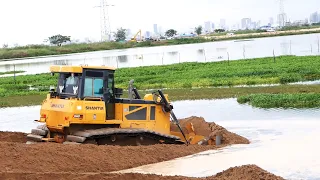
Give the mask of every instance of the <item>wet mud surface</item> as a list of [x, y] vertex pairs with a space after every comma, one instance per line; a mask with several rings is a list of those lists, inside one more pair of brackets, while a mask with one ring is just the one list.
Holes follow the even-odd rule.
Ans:
[[[147, 146], [100, 146], [87, 144], [79, 145], [72, 145], [52, 143], [26, 144], [26, 134], [17, 132], [0, 132], [0, 147], [1, 151], [0, 156], [0, 178], [5, 179], [77, 179], [83, 180], [100, 179], [160, 179], [215, 179], [219, 180], [226, 179], [282, 179], [275, 176], [254, 165], [231, 168], [214, 176], [203, 178], [193, 178], [177, 176], [170, 176], [168, 177], [155, 175], [133, 174], [109, 174], [111, 172], [169, 160], [201, 152], [219, 148], [215, 146], [187, 145], [163, 145], [163, 144]], [[213, 123], [206, 123], [203, 118], [193, 117], [181, 120], [182, 127], [184, 122], [192, 122], [194, 126], [196, 133], [206, 136], [220, 133], [223, 138], [222, 145], [238, 144], [246, 144], [250, 141], [238, 135], [228, 131], [222, 127]]]

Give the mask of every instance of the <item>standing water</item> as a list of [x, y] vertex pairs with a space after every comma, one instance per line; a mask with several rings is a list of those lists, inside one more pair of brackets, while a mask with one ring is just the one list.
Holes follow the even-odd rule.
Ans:
[[[119, 68], [169, 64], [184, 62], [211, 62], [229, 60], [235, 60], [249, 58], [272, 57], [274, 52], [276, 56], [281, 55], [296, 55], [300, 56], [309, 55], [320, 55], [319, 40], [320, 34], [308, 34], [306, 35], [285, 36], [264, 38], [250, 39], [250, 41], [233, 40], [216, 42], [212, 42], [196, 44], [150, 47], [125, 49], [119, 50], [112, 50], [81, 53], [58, 56], [50, 56], [38, 58], [19, 59], [19, 60], [0, 61], [0, 72], [13, 71], [14, 69], [18, 70], [27, 71], [21, 74], [32, 74], [49, 72], [49, 65], [79, 65], [83, 64], [94, 65], [105, 65]], [[8, 77], [13, 75], [4, 75]]]
[[[241, 105], [237, 103], [236, 99], [225, 99], [221, 100], [209, 100], [179, 101], [173, 102], [175, 115], [180, 119], [191, 116], [203, 116], [207, 122], [215, 122], [232, 132], [236, 133], [249, 139], [252, 143], [248, 145], [235, 145], [219, 150], [213, 150], [165, 162], [158, 163], [122, 171], [120, 172], [129, 172], [150, 173], [164, 175], [180, 175], [194, 177], [199, 177], [210, 176], [222, 171], [231, 167], [249, 164], [255, 164], [264, 169], [287, 179], [315, 179], [320, 177], [320, 143], [317, 139], [320, 135], [320, 109], [306, 109], [302, 110], [292, 109], [265, 109], [253, 108], [248, 105]], [[9, 108], [0, 109], [0, 131], [15, 131], [28, 132], [38, 124], [32, 121], [39, 117], [40, 106], [33, 106], [29, 107]]]

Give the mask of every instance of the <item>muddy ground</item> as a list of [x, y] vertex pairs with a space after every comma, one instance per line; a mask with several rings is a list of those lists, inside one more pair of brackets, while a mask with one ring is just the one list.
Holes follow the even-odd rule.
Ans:
[[18, 180], [40, 180], [44, 179], [67, 180], [93, 180], [91, 179], [100, 180], [107, 180], [111, 179], [124, 180], [142, 179], [147, 180], [169, 180], [167, 179], [174, 180], [285, 180], [281, 177], [268, 172], [255, 165], [243, 165], [245, 166], [233, 167], [228, 169], [213, 176], [202, 178], [198, 178], [179, 176], [163, 176], [151, 174], [146, 174], [130, 173], [124, 174], [102, 173], [104, 172], [96, 173], [79, 173], [73, 172], [69, 173], [61, 172], [55, 172], [41, 173], [35, 172], [31, 173], [25, 172], [12, 172], [0, 173], [0, 177], [3, 179]]
[[[180, 121], [183, 122], [192, 121], [196, 130], [198, 129], [198, 133], [205, 136], [220, 133], [223, 137], [223, 145], [218, 147], [214, 146], [187, 145], [167, 145], [137, 146], [114, 146], [80, 145], [69, 145], [53, 143], [26, 144], [26, 133], [12, 132], [0, 132], [0, 147], [1, 151], [0, 156], [0, 175], [1, 179], [102, 179], [190, 179], [194, 179], [185, 177], [166, 177], [154, 175], [132, 174], [109, 174], [109, 172], [116, 171], [168, 160], [189, 155], [208, 150], [216, 149], [220, 147], [232, 144], [246, 144], [250, 141], [236, 134], [232, 133], [221, 127], [213, 123], [207, 124], [203, 118], [191, 117]], [[208, 179], [256, 179], [260, 176], [263, 179], [277, 179], [275, 176], [253, 165], [240, 167], [231, 168], [224, 172], [217, 174], [216, 176], [208, 177]]]

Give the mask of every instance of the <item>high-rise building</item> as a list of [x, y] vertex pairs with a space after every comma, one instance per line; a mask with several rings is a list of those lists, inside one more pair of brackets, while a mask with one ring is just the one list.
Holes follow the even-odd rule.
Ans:
[[162, 26], [159, 26], [158, 29], [158, 35], [164, 35], [163, 29]]
[[215, 28], [215, 24], [213, 22], [211, 25], [212, 30], [213, 32]]
[[154, 33], [156, 34], [160, 33], [158, 31], [158, 25], [156, 24], [153, 25]]
[[241, 25], [242, 29], [250, 29], [251, 23], [251, 18], [243, 18], [241, 21]]
[[212, 32], [212, 26], [210, 21], [209, 21], [205, 22], [205, 24], [204, 30], [207, 34], [208, 33]]
[[226, 20], [224, 19], [220, 19], [220, 28], [222, 29], [226, 29]]
[[320, 22], [319, 13], [317, 12], [315, 12], [311, 14], [310, 17], [310, 23], [319, 23]]
[[270, 17], [269, 20], [270, 25], [272, 26], [274, 24], [274, 20], [273, 17]]
[[146, 31], [145, 34], [145, 38], [150, 38], [151, 36], [151, 32], [150, 31]]

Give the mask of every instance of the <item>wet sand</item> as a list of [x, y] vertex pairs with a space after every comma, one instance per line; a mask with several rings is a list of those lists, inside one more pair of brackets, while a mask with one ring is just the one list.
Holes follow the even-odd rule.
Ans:
[[250, 140], [229, 131], [214, 123], [207, 123], [202, 117], [191, 117], [180, 121], [182, 125], [186, 122], [192, 122], [197, 133], [206, 136], [211, 136], [219, 133], [222, 137], [222, 146], [180, 145], [163, 145], [163, 144], [147, 146], [100, 146], [87, 144], [77, 145], [51, 143], [26, 144], [26, 134], [17, 132], [0, 132], [0, 147], [1, 151], [0, 156], [0, 176], [4, 179], [104, 179], [194, 179], [268, 179], [282, 179], [275, 176], [254, 165], [231, 168], [214, 176], [203, 178], [191, 178], [179, 176], [169, 177], [155, 175], [135, 174], [110, 174], [110, 172], [132, 168], [148, 164], [170, 160], [181, 157], [234, 144], [248, 144]]

